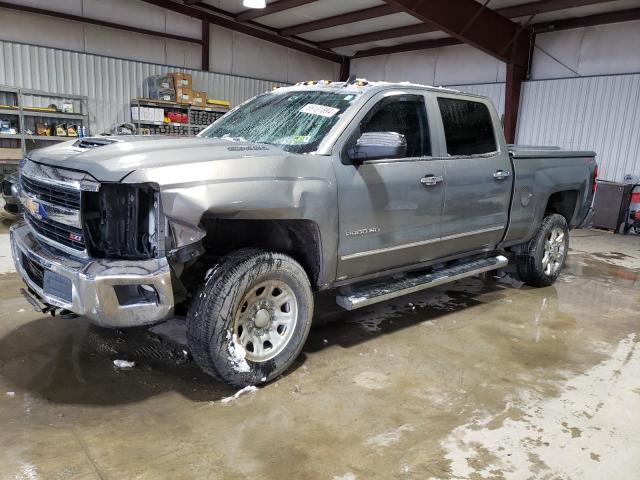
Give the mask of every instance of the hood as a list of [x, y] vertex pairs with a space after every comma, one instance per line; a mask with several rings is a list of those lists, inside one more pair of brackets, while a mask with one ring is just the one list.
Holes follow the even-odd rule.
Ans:
[[236, 158], [263, 157], [288, 154], [277, 146], [236, 141], [195, 137], [184, 138], [148, 136], [114, 136], [112, 137], [88, 137], [62, 143], [49, 147], [33, 151], [29, 157], [32, 161], [57, 167], [87, 172], [99, 181], [119, 181], [136, 169], [170, 166], [188, 162], [193, 163]]

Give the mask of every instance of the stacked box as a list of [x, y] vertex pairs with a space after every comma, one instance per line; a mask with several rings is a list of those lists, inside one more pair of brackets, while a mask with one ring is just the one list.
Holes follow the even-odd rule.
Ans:
[[202, 107], [206, 106], [207, 102], [207, 93], [203, 91], [194, 91], [193, 94], [193, 98], [192, 105]]
[[181, 87], [184, 88], [192, 88], [193, 86], [192, 79], [192, 75], [184, 73], [177, 72], [173, 72], [168, 75], [172, 78], [173, 88], [177, 89]]
[[191, 87], [176, 87], [176, 99], [177, 103], [184, 104], [191, 104], [193, 100], [193, 92]]

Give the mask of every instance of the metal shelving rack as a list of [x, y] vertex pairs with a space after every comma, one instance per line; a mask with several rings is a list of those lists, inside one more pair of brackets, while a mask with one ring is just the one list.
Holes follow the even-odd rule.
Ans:
[[[64, 136], [49, 136], [32, 134], [28, 133], [27, 119], [33, 119], [44, 118], [54, 120], [53, 124], [70, 120], [85, 127], [88, 135], [89, 131], [88, 100], [86, 96], [62, 94], [38, 90], [0, 85], [0, 104], [8, 103], [7, 98], [13, 97], [13, 105], [0, 106], [0, 117], [12, 116], [18, 118], [18, 130], [15, 134], [9, 133], [0, 133], [0, 140], [14, 140], [20, 143], [20, 147], [4, 147], [0, 144], [0, 165], [17, 165], [21, 159], [10, 158], [3, 158], [3, 150], [7, 148], [13, 150], [20, 149], [20, 158], [25, 156], [28, 150], [45, 146], [42, 142], [55, 142], [66, 141], [76, 137]], [[71, 113], [37, 110], [33, 108], [42, 108], [25, 105], [25, 96], [42, 97], [72, 101], [80, 104], [80, 112]]]
[[162, 108], [172, 110], [182, 110], [187, 112], [188, 119], [188, 123], [176, 123], [174, 122], [166, 123], [162, 121], [136, 120], [132, 120], [136, 127], [138, 132], [146, 126], [169, 126], [185, 128], [185, 135], [195, 135], [194, 129], [204, 130], [208, 125], [199, 125], [191, 123], [191, 111], [203, 111], [216, 113], [220, 115], [216, 119], [228, 112], [230, 109], [219, 106], [208, 106], [202, 107], [161, 100], [138, 98], [131, 101], [131, 106], [139, 108], [144, 107]]

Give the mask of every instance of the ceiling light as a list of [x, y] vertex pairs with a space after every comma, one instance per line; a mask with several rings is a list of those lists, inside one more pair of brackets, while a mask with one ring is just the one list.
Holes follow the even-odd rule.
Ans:
[[258, 9], [262, 9], [266, 7], [266, 0], [243, 0], [243, 6], [247, 7], [248, 8]]

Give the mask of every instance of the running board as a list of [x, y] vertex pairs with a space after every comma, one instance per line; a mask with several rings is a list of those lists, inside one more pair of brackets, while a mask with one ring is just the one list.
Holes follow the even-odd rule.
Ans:
[[336, 300], [339, 305], [347, 310], [352, 310], [373, 304], [420, 291], [468, 277], [505, 267], [508, 263], [508, 259], [500, 254], [492, 257], [471, 261], [415, 276], [358, 286], [349, 287], [347, 295], [337, 295]]

